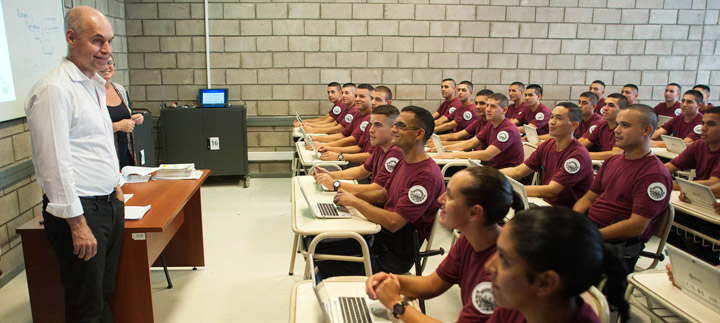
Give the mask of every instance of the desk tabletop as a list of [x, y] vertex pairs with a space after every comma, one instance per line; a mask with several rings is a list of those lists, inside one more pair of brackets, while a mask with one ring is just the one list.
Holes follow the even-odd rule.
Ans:
[[692, 322], [720, 322], [720, 314], [714, 311], [705, 305], [692, 298], [670, 283], [664, 270], [651, 270], [643, 272], [630, 274], [628, 277], [628, 282], [642, 291], [649, 297], [657, 301], [663, 306], [672, 312], [686, 320]]
[[[364, 217], [355, 208], [348, 208], [353, 218], [347, 219], [316, 219], [313, 215], [298, 185], [298, 181], [293, 178], [292, 183], [291, 210], [292, 228], [293, 232], [303, 235], [316, 235], [324, 232], [343, 231], [352, 231], [362, 235], [369, 234], [375, 234], [381, 230], [381, 226], [369, 221]], [[313, 197], [323, 197], [334, 196], [335, 192], [324, 192], [320, 188], [314, 181], [313, 177], [308, 175], [297, 177], [305, 192], [311, 196], [307, 197], [313, 202]]]
[[699, 206], [693, 204], [680, 201], [678, 197], [679, 197], [680, 191], [674, 189], [671, 193], [671, 197], [670, 202], [677, 211], [682, 211], [682, 212], [703, 220], [711, 223], [720, 225], [720, 214], [715, 213], [713, 210], [703, 208]]
[[341, 166], [346, 165], [349, 163], [346, 161], [324, 161], [314, 157], [315, 161], [313, 162], [313, 150], [306, 150], [306, 145], [304, 141], [300, 140], [295, 143], [297, 152], [301, 163], [303, 167], [309, 167], [313, 165], [313, 164], [318, 165], [329, 165], [329, 164]]
[[669, 159], [672, 159], [678, 156], [679, 154], [672, 152], [668, 151], [667, 148], [661, 147], [652, 147], [651, 149], [655, 155]]
[[[301, 138], [302, 136], [302, 132], [300, 129], [300, 127], [293, 127], [293, 137], [296, 138]], [[312, 133], [309, 135], [327, 135], [324, 133]]]
[[434, 158], [439, 154], [435, 152], [429, 152], [428, 154], [439, 166], [443, 166], [447, 164], [453, 163], [454, 164], [463, 164], [468, 165], [468, 163], [467, 158], [463, 158], [443, 159], [438, 159]]

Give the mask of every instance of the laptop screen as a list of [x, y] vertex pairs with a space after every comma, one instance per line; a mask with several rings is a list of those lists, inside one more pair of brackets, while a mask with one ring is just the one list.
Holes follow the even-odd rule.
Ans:
[[228, 89], [200, 89], [198, 99], [200, 107], [226, 107], [228, 100]]

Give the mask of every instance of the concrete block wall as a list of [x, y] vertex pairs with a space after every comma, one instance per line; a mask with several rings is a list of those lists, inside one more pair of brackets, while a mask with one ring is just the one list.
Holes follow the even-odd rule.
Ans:
[[[34, 176], [29, 176], [10, 184], [6, 187], [0, 187], [0, 250], [0, 269], [4, 274], [0, 278], [0, 286], [6, 281], [5, 277], [15, 272], [23, 262], [22, 249], [20, 236], [15, 233], [15, 229], [34, 217], [41, 215], [42, 190]], [[29, 128], [25, 117], [18, 119], [0, 122], [0, 171], [16, 166], [31, 159], [31, 142]], [[113, 42], [114, 56], [118, 69], [113, 80], [124, 85], [128, 85], [127, 60], [126, 50], [127, 44], [125, 37], [125, 5], [123, 0], [77, 0], [75, 5], [87, 5], [98, 9], [107, 15], [113, 27], [115, 34], [115, 38]], [[66, 11], [73, 7], [70, 0], [65, 0], [64, 5]]]
[[[713, 100], [720, 98], [720, 27], [718, 23], [720, 0], [462, 0], [280, 1], [211, 0], [208, 9], [209, 16], [211, 81], [214, 87], [229, 88], [232, 103], [247, 103], [249, 116], [287, 116], [298, 112], [305, 115], [324, 114], [328, 108], [324, 85], [333, 81], [388, 85], [393, 90], [396, 105], [416, 104], [433, 111], [441, 101], [439, 83], [445, 77], [472, 81], [477, 89], [488, 88], [506, 93], [510, 82], [539, 83], [545, 87], [544, 102], [548, 105], [567, 100], [575, 101], [594, 78], [607, 82], [607, 93], [617, 92], [625, 82], [640, 85], [640, 101], [652, 105], [662, 100], [662, 92], [667, 82], [678, 82], [686, 88], [697, 83], [711, 84]], [[201, 0], [164, 1], [156, 0], [129, 0], [126, 4], [131, 93], [133, 101], [157, 113], [161, 102], [178, 100], [183, 104], [194, 104], [198, 90], [208, 84], [205, 69], [204, 8]], [[284, 150], [291, 146], [288, 138], [275, 141], [251, 141], [251, 151]], [[282, 128], [249, 129], [251, 136], [274, 138]]]

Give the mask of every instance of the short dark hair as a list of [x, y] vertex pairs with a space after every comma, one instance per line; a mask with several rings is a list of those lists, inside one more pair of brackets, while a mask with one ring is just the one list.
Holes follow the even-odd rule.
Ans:
[[677, 83], [668, 83], [667, 86], [673, 86], [677, 87], [679, 91], [683, 91], [682, 90], [681, 86]]
[[523, 91], [524, 93], [525, 87], [524, 83], [517, 81], [510, 83], [510, 86], [515, 85], [519, 87], [521, 91]]
[[455, 85], [456, 87], [456, 83], [454, 79], [452, 78], [447, 78], [443, 79], [441, 83], [443, 83], [447, 81], [451, 81], [454, 87]]
[[603, 86], [604, 89], [606, 86], [605, 82], [604, 82], [601, 80], [593, 80], [595, 81], [591, 82], [591, 84], [595, 83], [600, 84]]
[[698, 84], [693, 87], [693, 89], [695, 89], [700, 88], [702, 92], [704, 92], [706, 94], [710, 94], [711, 90], [709, 86], [702, 84]]
[[694, 101], [699, 105], [701, 105], [704, 100], [704, 96], [700, 91], [694, 90], [688, 90], [682, 95], [691, 95], [694, 97]]
[[339, 90], [341, 90], [341, 84], [340, 84], [337, 82], [332, 82], [328, 84], [328, 87], [334, 87], [338, 89]]
[[635, 90], [635, 92], [639, 92], [639, 89], [637, 85], [629, 83], [630, 84], [626, 84], [622, 87], [627, 87], [631, 88]]
[[388, 118], [395, 119], [399, 115], [399, 111], [395, 106], [391, 105], [381, 105], [372, 110], [372, 114], [380, 115], [384, 115], [388, 117]]
[[642, 121], [644, 126], [650, 125], [652, 128], [651, 134], [657, 129], [658, 117], [656, 112], [650, 107], [646, 105], [642, 104], [632, 104], [622, 109], [624, 110], [632, 110], [640, 112], [642, 115]]
[[593, 105], [597, 105], [597, 104], [599, 100], [598, 96], [595, 93], [588, 91], [581, 93], [580, 97], [585, 97], [589, 99]]
[[473, 90], [473, 86], [472, 82], [468, 81], [469, 80], [465, 80], [461, 82], [458, 84], [462, 84], [467, 85], [471, 92]]
[[716, 114], [720, 115], [720, 106], [713, 106], [715, 107], [708, 108], [704, 113], [705, 115], [710, 114]]
[[542, 95], [542, 88], [540, 85], [536, 84], [531, 84], [526, 87], [526, 91], [530, 89], [534, 89], [535, 91], [533, 92], [537, 95]]
[[414, 120], [420, 128], [424, 129], [425, 133], [423, 137], [423, 143], [427, 142], [433, 133], [434, 129], [434, 119], [431, 113], [425, 109], [417, 106], [406, 106], [400, 111], [405, 112], [409, 112], [415, 114]]
[[608, 98], [613, 98], [618, 100], [618, 105], [619, 109], [622, 109], [626, 107], [628, 102], [627, 98], [623, 95], [619, 93], [613, 93], [609, 95], [608, 94]]
[[368, 92], [372, 92], [374, 88], [373, 86], [369, 84], [364, 84], [364, 83], [357, 86], [358, 89], [364, 89], [370, 91]]
[[582, 122], [582, 111], [575, 103], [569, 102], [561, 102], [556, 105], [556, 106], [560, 106], [566, 108], [568, 111], [568, 116], [570, 121], [573, 122], [578, 122], [578, 123]]
[[508, 100], [506, 96], [501, 93], [493, 93], [487, 98], [497, 100], [501, 108], [505, 108], [508, 107]]
[[486, 89], [484, 89], [477, 92], [476, 96], [489, 96], [493, 94], [494, 92], [492, 90]]
[[479, 205], [483, 207], [485, 220], [485, 225], [496, 223], [500, 224], [504, 223], [504, 219], [511, 207], [517, 211], [524, 209], [524, 205], [522, 199], [513, 189], [506, 177], [499, 171], [491, 167], [471, 167], [462, 170], [469, 173], [473, 178], [465, 187], [460, 188], [459, 192], [465, 199], [466, 205], [470, 207], [475, 205]]
[[386, 86], [381, 85], [374, 88], [373, 91], [383, 92], [385, 95], [385, 100], [392, 100], [392, 91]]
[[348, 87], [357, 88], [357, 86], [353, 83], [346, 83], [342, 85], [342, 88]]

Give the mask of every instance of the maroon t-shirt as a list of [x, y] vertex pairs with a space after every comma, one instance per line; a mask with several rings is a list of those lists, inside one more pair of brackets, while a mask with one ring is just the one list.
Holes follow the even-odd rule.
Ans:
[[347, 109], [346, 105], [339, 100], [337, 103], [333, 104], [333, 106], [328, 112], [328, 113], [336, 122], [340, 123], [340, 118]]
[[595, 108], [594, 111], [596, 114], [602, 115], [601, 110], [604, 107], [605, 103], [605, 98], [599, 98], [598, 103], [597, 103]]
[[368, 124], [366, 127], [366, 131], [363, 132], [357, 144], [360, 148], [362, 148], [363, 152], [370, 153], [374, 151], [375, 147], [370, 144], [369, 131], [370, 133], [369, 127], [372, 125]]
[[684, 115], [679, 115], [674, 117], [663, 125], [662, 128], [666, 130], [668, 134], [683, 139], [690, 138], [694, 141], [700, 139], [703, 113], [699, 113], [689, 122], [685, 122]]
[[513, 118], [517, 119], [519, 112], [523, 111], [527, 106], [525, 102], [523, 101], [520, 105], [516, 107], [514, 103], [509, 105], [507, 110], [506, 117], [509, 119], [513, 119]]
[[464, 234], [461, 234], [456, 243], [450, 250], [447, 256], [436, 269], [436, 274], [445, 282], [451, 284], [458, 284], [461, 290], [461, 299], [463, 306], [459, 316], [457, 322], [461, 323], [468, 322], [485, 322], [492, 313], [495, 306], [492, 290], [491, 275], [484, 269], [484, 265], [496, 251], [496, 246], [493, 245], [484, 250], [476, 252], [468, 241]]
[[447, 120], [452, 120], [452, 116], [451, 118], [452, 113], [454, 113], [457, 108], [461, 108], [462, 104], [460, 100], [456, 97], [449, 101], [443, 101], [437, 110], [440, 116], [445, 116], [449, 119]]
[[346, 137], [351, 136], [355, 137], [357, 143], [360, 137], [364, 131], [369, 125], [369, 119], [371, 114], [369, 108], [364, 116], [358, 112], [356, 115], [354, 115], [349, 125], [342, 131], [342, 135]]
[[696, 180], [706, 180], [712, 177], [716, 177], [720, 178], [720, 150], [712, 152], [708, 144], [701, 140], [698, 140], [688, 145], [686, 149], [676, 157], [669, 162], [680, 170], [696, 169]]
[[456, 122], [456, 126], [454, 127], [453, 132], [457, 132], [464, 129], [474, 121], [477, 117], [476, 108], [475, 110], [475, 105], [471, 103], [471, 104], [465, 107], [458, 108], [457, 107], [452, 116], [453, 118], [452, 120]]
[[594, 113], [593, 113], [592, 117], [587, 121], [581, 121], [578, 127], [578, 128], [575, 129], [574, 133], [574, 137], [578, 139], [582, 137], [587, 133], [588, 133], [591, 126], [596, 125], [603, 121], [604, 120], [600, 114]]
[[591, 220], [604, 227], [613, 223], [618, 216], [627, 219], [634, 213], [650, 219], [650, 223], [641, 237], [644, 242], [651, 237], [655, 224], [668, 205], [672, 188], [672, 178], [667, 169], [656, 155], [650, 155], [634, 160], [625, 160], [625, 154], [619, 154], [610, 157], [603, 163], [589, 190], [599, 195], [590, 208], [588, 214]]
[[492, 145], [498, 148], [501, 152], [492, 159], [488, 161], [488, 166], [498, 169], [519, 165], [523, 162], [524, 154], [523, 146], [521, 137], [517, 127], [509, 119], [505, 118], [496, 129], [491, 122], [486, 122], [475, 137], [480, 141], [480, 145], [474, 150], [483, 150]]
[[398, 213], [416, 228], [419, 241], [423, 241], [428, 235], [437, 212], [441, 205], [436, 199], [445, 191], [445, 184], [439, 167], [433, 159], [428, 158], [420, 162], [409, 164], [404, 159], [396, 164], [390, 178], [385, 185], [387, 192], [387, 200], [384, 206], [385, 210]]
[[471, 136], [476, 136], [478, 132], [482, 127], [485, 123], [487, 123], [486, 119], [483, 117], [478, 116], [473, 122], [464, 129]]
[[548, 124], [551, 116], [551, 111], [548, 107], [541, 103], [538, 107], [534, 113], [528, 106], [523, 110], [518, 112], [516, 119], [521, 122], [522, 125], [526, 124], [530, 124], [534, 126], [537, 130], [537, 135], [543, 135], [549, 133], [549, 128]]
[[578, 199], [586, 193], [593, 181], [594, 174], [592, 166], [592, 161], [587, 150], [583, 145], [573, 138], [569, 146], [561, 151], [556, 151], [556, 142], [554, 137], [540, 144], [534, 152], [524, 162], [527, 166], [535, 171], [542, 171], [542, 185], [548, 185], [552, 180], [562, 185], [564, 189], [553, 197], [545, 200], [552, 205], [558, 205], [572, 207]]
[[670, 107], [667, 107], [666, 102], [662, 102], [655, 106], [654, 109], [657, 114], [660, 115], [666, 116], [673, 117], [680, 115], [682, 111], [681, 110], [681, 103], [678, 101]]
[[[494, 309], [493, 314], [486, 323], [525, 323], [526, 319], [522, 313], [516, 310], [506, 309], [499, 306]], [[582, 302], [583, 305], [577, 315], [570, 320], [570, 323], [600, 323], [600, 320], [598, 316], [594, 311], [591, 306], [586, 303], [580, 298], [577, 303]]]
[[595, 125], [590, 126], [587, 133], [585, 133], [584, 137], [594, 144], [599, 145], [602, 151], [608, 151], [612, 150], [615, 145], [615, 138], [614, 129], [610, 129], [608, 124], [606, 120], [602, 120], [601, 122]]
[[346, 108], [340, 115], [336, 121], [346, 129], [347, 129], [350, 124], [353, 120], [355, 116], [355, 115], [359, 114], [359, 110], [353, 105], [349, 108]]
[[391, 176], [393, 170], [398, 163], [404, 160], [401, 149], [395, 146], [391, 146], [386, 152], [381, 147], [376, 147], [369, 158], [365, 162], [363, 166], [366, 170], [372, 173], [372, 182], [384, 187]]

